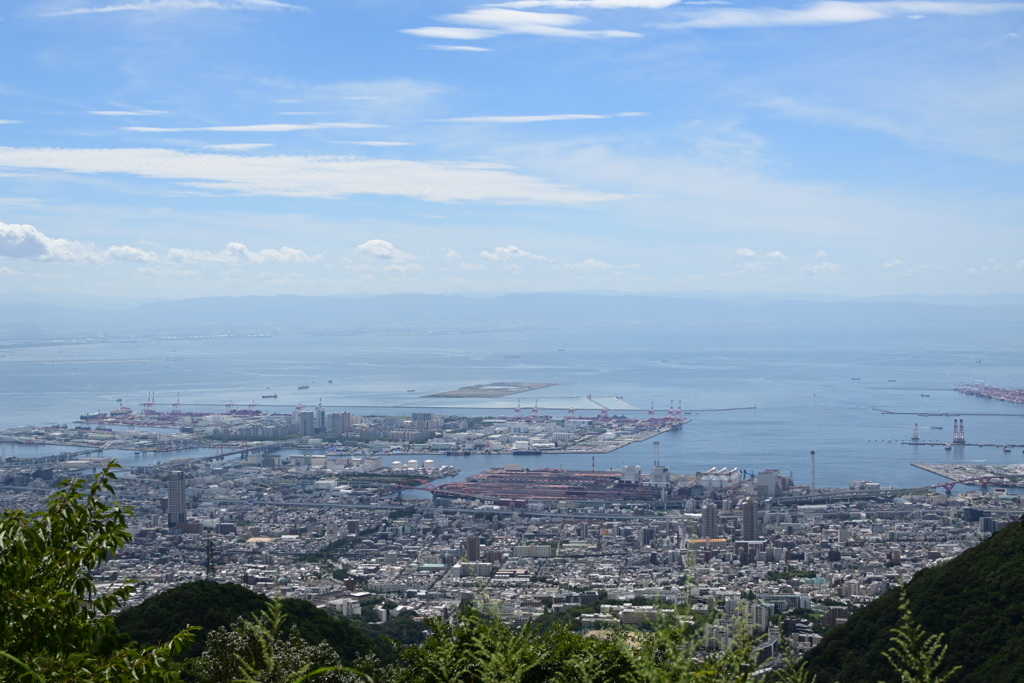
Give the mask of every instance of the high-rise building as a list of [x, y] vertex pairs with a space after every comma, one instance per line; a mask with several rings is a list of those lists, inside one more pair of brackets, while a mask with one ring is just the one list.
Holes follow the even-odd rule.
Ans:
[[759, 537], [758, 520], [758, 502], [752, 498], [747, 498], [740, 504], [741, 518], [741, 528], [742, 540], [748, 541], [755, 540]]
[[167, 501], [168, 527], [173, 528], [186, 522], [186, 480], [183, 472], [179, 471], [174, 471], [170, 473], [168, 480], [168, 497]]
[[480, 539], [476, 536], [468, 536], [465, 542], [466, 556], [469, 561], [475, 562], [480, 560]]
[[304, 410], [295, 412], [295, 419], [298, 426], [298, 431], [300, 436], [312, 436], [315, 432], [315, 415], [314, 411], [306, 411]]
[[701, 538], [716, 538], [720, 536], [720, 522], [718, 509], [712, 501], [708, 500], [703, 508], [701, 512], [701, 528], [700, 532]]
[[351, 431], [352, 427], [352, 415], [348, 412], [336, 412], [330, 413], [327, 417], [327, 423], [326, 432], [332, 436], [337, 437], [341, 437]]

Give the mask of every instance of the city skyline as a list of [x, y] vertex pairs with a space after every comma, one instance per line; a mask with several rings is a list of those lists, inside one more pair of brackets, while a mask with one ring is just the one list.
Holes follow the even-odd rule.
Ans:
[[566, 292], [700, 293], [755, 292], [850, 296], [1024, 293], [1024, 254], [1019, 245], [1024, 127], [1023, 2], [774, 2], [744, 8], [719, 0], [522, 0], [500, 3], [334, 3], [318, 0], [24, 0], [0, 9], [0, 36], [11, 55], [0, 79], [0, 295], [7, 301], [83, 302], [104, 297], [143, 301], [215, 295]]

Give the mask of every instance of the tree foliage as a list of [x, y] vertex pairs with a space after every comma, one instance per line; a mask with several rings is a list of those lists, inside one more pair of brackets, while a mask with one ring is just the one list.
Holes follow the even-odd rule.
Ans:
[[[890, 639], [901, 618], [900, 603], [904, 594], [915, 620], [927, 633], [944, 634], [943, 642], [948, 646], [944, 660], [951, 666], [961, 667], [950, 677], [951, 683], [1018, 683], [1024, 679], [1024, 594], [1019, 590], [1024, 577], [1024, 522], [1015, 522], [947, 562], [918, 572], [902, 591], [890, 591], [854, 614], [848, 623], [829, 631], [819, 645], [806, 656], [809, 671], [823, 681], [841, 680], [845, 683], [874, 683], [892, 669], [883, 653], [891, 646]], [[890, 674], [886, 680], [899, 680]]]
[[192, 661], [191, 671], [200, 683], [231, 683], [237, 681], [267, 683], [297, 683], [304, 680], [313, 683], [345, 683], [354, 679], [343, 669], [341, 658], [325, 641], [313, 646], [302, 638], [295, 627], [285, 629], [286, 617], [280, 601], [274, 601], [265, 611], [250, 618], [238, 618], [229, 630], [222, 627], [209, 634], [206, 649], [202, 656]]
[[129, 583], [105, 592], [98, 589], [90, 573], [131, 540], [127, 524], [131, 511], [113, 500], [116, 463], [111, 462], [89, 482], [80, 479], [66, 480], [48, 499], [45, 509], [31, 514], [23, 510], [3, 510], [0, 522], [0, 680], [35, 679], [84, 680], [174, 680], [177, 674], [171, 660], [192, 637], [188, 630], [177, 634], [166, 644], [144, 649], [122, 643], [110, 614], [128, 598], [132, 589]]

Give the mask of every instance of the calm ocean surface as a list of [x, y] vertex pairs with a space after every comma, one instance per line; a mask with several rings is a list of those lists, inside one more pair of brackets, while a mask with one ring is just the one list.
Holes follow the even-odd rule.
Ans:
[[[289, 412], [299, 403], [365, 414], [407, 414], [413, 410], [466, 415], [512, 415], [518, 399], [526, 413], [537, 403], [542, 413], [557, 414], [573, 406], [581, 414], [597, 414], [597, 401], [622, 414], [631, 405], [644, 415], [652, 402], [660, 415], [680, 401], [693, 423], [661, 438], [661, 460], [675, 472], [690, 473], [717, 465], [755, 471], [775, 467], [802, 482], [810, 482], [810, 450], [816, 450], [818, 486], [844, 486], [858, 478], [896, 487], [938, 482], [938, 478], [911, 466], [911, 462], [945, 462], [957, 456], [939, 447], [904, 446], [917, 422], [924, 441], [950, 441], [955, 412], [963, 417], [969, 442], [1024, 444], [1024, 407], [962, 395], [952, 389], [962, 381], [983, 381], [1002, 387], [1024, 388], [1024, 330], [1020, 324], [903, 324], [753, 327], [744, 325], [659, 331], [514, 332], [419, 336], [289, 336], [156, 340], [7, 349], [0, 352], [0, 428], [70, 422], [83, 413], [115, 409], [117, 398], [138, 411], [150, 391], [164, 411], [179, 397], [183, 410], [221, 410], [231, 401], [241, 408], [256, 402], [265, 411]], [[589, 469], [591, 455], [482, 456], [437, 458], [462, 469], [464, 476], [514, 460], [529, 467], [554, 466]], [[425, 399], [426, 394], [490, 382], [548, 382], [555, 386], [499, 400]], [[651, 441], [595, 457], [598, 469], [653, 462]], [[1007, 455], [1001, 448], [965, 448], [962, 460], [998, 463], [1023, 461], [1020, 445]], [[950, 413], [946, 416], [924, 416], [916, 413]]]

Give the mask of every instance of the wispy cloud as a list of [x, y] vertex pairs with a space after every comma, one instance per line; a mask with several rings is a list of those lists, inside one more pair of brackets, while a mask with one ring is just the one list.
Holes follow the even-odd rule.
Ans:
[[336, 129], [357, 129], [380, 128], [384, 126], [377, 124], [359, 123], [349, 122], [321, 122], [317, 123], [297, 124], [287, 124], [283, 123], [195, 127], [145, 127], [139, 126], [123, 127], [123, 130], [142, 132], [200, 132], [204, 131], [221, 132], [289, 132], [309, 130]]
[[595, 120], [625, 117], [632, 117], [645, 116], [645, 113], [637, 112], [626, 112], [610, 115], [586, 114], [563, 114], [541, 115], [506, 115], [484, 116], [458, 117], [442, 119], [437, 119], [438, 121], [453, 122], [492, 123], [525, 123], [578, 120]]
[[981, 15], [1024, 10], [1024, 4], [1016, 3], [937, 2], [930, 0], [895, 0], [891, 2], [852, 2], [844, 0], [825, 0], [796, 9], [765, 7], [748, 9], [736, 8], [711, 9], [694, 15], [689, 19], [670, 25], [677, 28], [741, 28], [830, 25], [871, 21], [905, 16], [909, 14], [934, 15]]
[[22, 122], [20, 121], [14, 120], [0, 119], [0, 125], [11, 124], [17, 124]]
[[562, 270], [581, 272], [596, 272], [612, 270], [616, 267], [608, 263], [591, 258], [577, 263], [564, 264], [557, 267]]
[[459, 40], [480, 40], [501, 35], [520, 34], [554, 37], [577, 38], [609, 38], [640, 37], [638, 33], [614, 30], [584, 30], [573, 27], [584, 21], [583, 17], [568, 14], [529, 12], [499, 7], [485, 7], [443, 17], [446, 21], [459, 26], [424, 27], [402, 30], [406, 33], [423, 37]]
[[61, 16], [123, 12], [175, 12], [199, 10], [257, 10], [268, 11], [295, 10], [306, 11], [305, 7], [272, 0], [138, 0], [140, 1], [115, 4], [81, 6], [49, 13], [45, 16]]
[[411, 146], [413, 143], [401, 141], [346, 141], [343, 140], [339, 141], [331, 141], [337, 144], [346, 144], [375, 147], [394, 147]]
[[431, 38], [457, 40], [477, 40], [489, 38], [501, 35], [502, 32], [491, 30], [457, 27], [423, 27], [411, 29], [402, 29], [402, 32], [420, 37]]
[[428, 45], [423, 48], [436, 50], [449, 51], [478, 52], [491, 52], [490, 48], [486, 48], [478, 46], [460, 45]]
[[218, 252], [212, 252], [204, 250], [186, 249], [177, 248], [169, 250], [168, 254], [170, 259], [181, 262], [190, 263], [209, 263], [261, 265], [295, 263], [307, 263], [321, 260], [321, 256], [312, 256], [301, 250], [286, 246], [278, 249], [264, 249], [257, 251], [252, 251], [244, 244], [232, 241], [225, 249]]
[[92, 115], [103, 116], [148, 116], [163, 115], [168, 113], [167, 111], [159, 110], [96, 110], [87, 112]]
[[308, 157], [279, 155], [251, 156], [214, 153], [192, 153], [157, 148], [83, 149], [31, 148], [0, 147], [0, 168], [45, 169], [84, 174], [108, 173], [174, 180], [195, 188], [248, 195], [337, 198], [360, 194], [402, 196], [435, 202], [488, 201], [498, 203], [545, 203], [572, 204], [621, 199], [622, 195], [571, 189], [516, 172], [497, 164], [458, 162], [431, 162], [327, 156]]
[[681, 0], [514, 0], [509, 2], [493, 3], [489, 6], [519, 9], [527, 9], [544, 7], [563, 9], [663, 9], [678, 4]]
[[274, 146], [270, 143], [230, 143], [228, 144], [220, 144], [204, 145], [202, 148], [221, 151], [250, 151]]
[[481, 256], [487, 260], [494, 261], [502, 261], [506, 262], [524, 259], [542, 261], [548, 261], [552, 260], [547, 257], [527, 251], [513, 245], [509, 245], [504, 247], [496, 247], [493, 252], [482, 251]]

